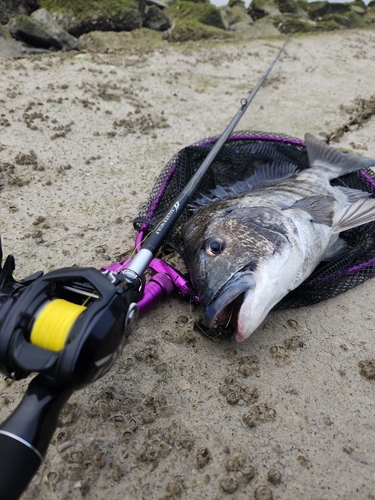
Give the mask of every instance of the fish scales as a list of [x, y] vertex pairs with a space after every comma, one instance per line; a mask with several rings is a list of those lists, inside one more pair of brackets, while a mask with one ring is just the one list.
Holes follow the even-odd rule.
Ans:
[[[269, 312], [282, 298], [306, 279], [321, 261], [334, 259], [345, 251], [345, 242], [338, 236], [341, 231], [375, 220], [375, 198], [368, 199], [369, 193], [330, 184], [330, 180], [353, 171], [374, 166], [375, 160], [357, 155], [343, 153], [307, 133], [305, 138], [310, 168], [298, 171], [298, 165], [285, 162], [261, 165], [246, 181], [213, 190], [212, 195], [201, 199], [195, 207], [196, 213], [191, 216], [183, 227], [184, 249], [190, 275], [204, 309], [204, 323], [211, 328], [233, 321], [237, 324], [236, 340], [242, 341], [257, 329]], [[232, 313], [239, 307], [238, 315]]]

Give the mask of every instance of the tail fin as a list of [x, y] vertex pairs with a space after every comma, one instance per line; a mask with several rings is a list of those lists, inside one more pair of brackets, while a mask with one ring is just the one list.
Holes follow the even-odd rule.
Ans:
[[333, 147], [328, 145], [319, 139], [310, 134], [305, 134], [305, 139], [310, 167], [313, 167], [323, 169], [330, 179], [332, 179], [354, 171], [375, 166], [375, 160], [370, 158], [354, 154], [340, 152]]

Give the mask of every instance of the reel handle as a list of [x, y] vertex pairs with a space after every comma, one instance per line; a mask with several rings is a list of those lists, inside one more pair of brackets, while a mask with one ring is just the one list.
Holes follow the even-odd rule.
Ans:
[[59, 412], [74, 390], [69, 389], [57, 390], [49, 386], [45, 381], [42, 375], [38, 375], [31, 382], [24, 397], [16, 409], [0, 427], [0, 462], [1, 466], [0, 483], [0, 497], [9, 500], [17, 500], [24, 491], [40, 466], [58, 422]]

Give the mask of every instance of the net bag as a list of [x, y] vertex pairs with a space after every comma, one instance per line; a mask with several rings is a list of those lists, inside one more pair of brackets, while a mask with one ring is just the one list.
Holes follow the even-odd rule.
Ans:
[[[208, 194], [219, 186], [225, 187], [247, 178], [262, 164], [285, 161], [296, 165], [298, 171], [309, 168], [307, 153], [304, 142], [299, 139], [280, 134], [246, 131], [242, 131], [230, 136], [226, 143], [212, 164], [191, 201], [192, 206], [196, 199]], [[276, 305], [278, 309], [310, 305], [340, 294], [375, 276], [375, 221], [341, 233], [348, 246], [348, 251], [332, 262], [321, 262], [310, 276], [297, 288], [291, 292]], [[134, 222], [134, 226], [139, 233], [138, 242], [161, 221], [179, 193], [198, 169], [218, 137], [209, 137], [184, 148], [165, 165], [152, 190]], [[364, 169], [346, 175], [332, 181], [332, 185], [340, 185], [369, 192], [374, 198], [375, 186], [375, 173], [370, 169]], [[171, 230], [163, 248], [170, 246], [183, 254], [182, 226], [194, 212], [188, 206]]]

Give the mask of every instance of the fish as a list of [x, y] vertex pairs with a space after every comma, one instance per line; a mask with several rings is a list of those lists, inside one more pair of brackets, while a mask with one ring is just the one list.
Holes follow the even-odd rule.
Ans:
[[236, 324], [236, 340], [240, 342], [246, 339], [260, 326], [274, 306], [291, 291], [300, 285], [314, 270], [320, 262], [333, 260], [347, 251], [346, 243], [340, 236], [341, 232], [375, 220], [375, 198], [370, 198], [370, 193], [340, 185], [331, 185], [330, 181], [351, 172], [375, 166], [375, 159], [340, 151], [310, 134], [305, 134], [305, 141], [309, 167], [301, 170], [296, 164], [285, 161], [276, 161], [259, 166], [245, 181], [237, 181], [231, 186], [219, 187], [199, 198], [192, 206], [192, 213], [182, 229], [184, 253], [191, 281], [204, 311], [203, 323], [210, 329], [231, 323]]

